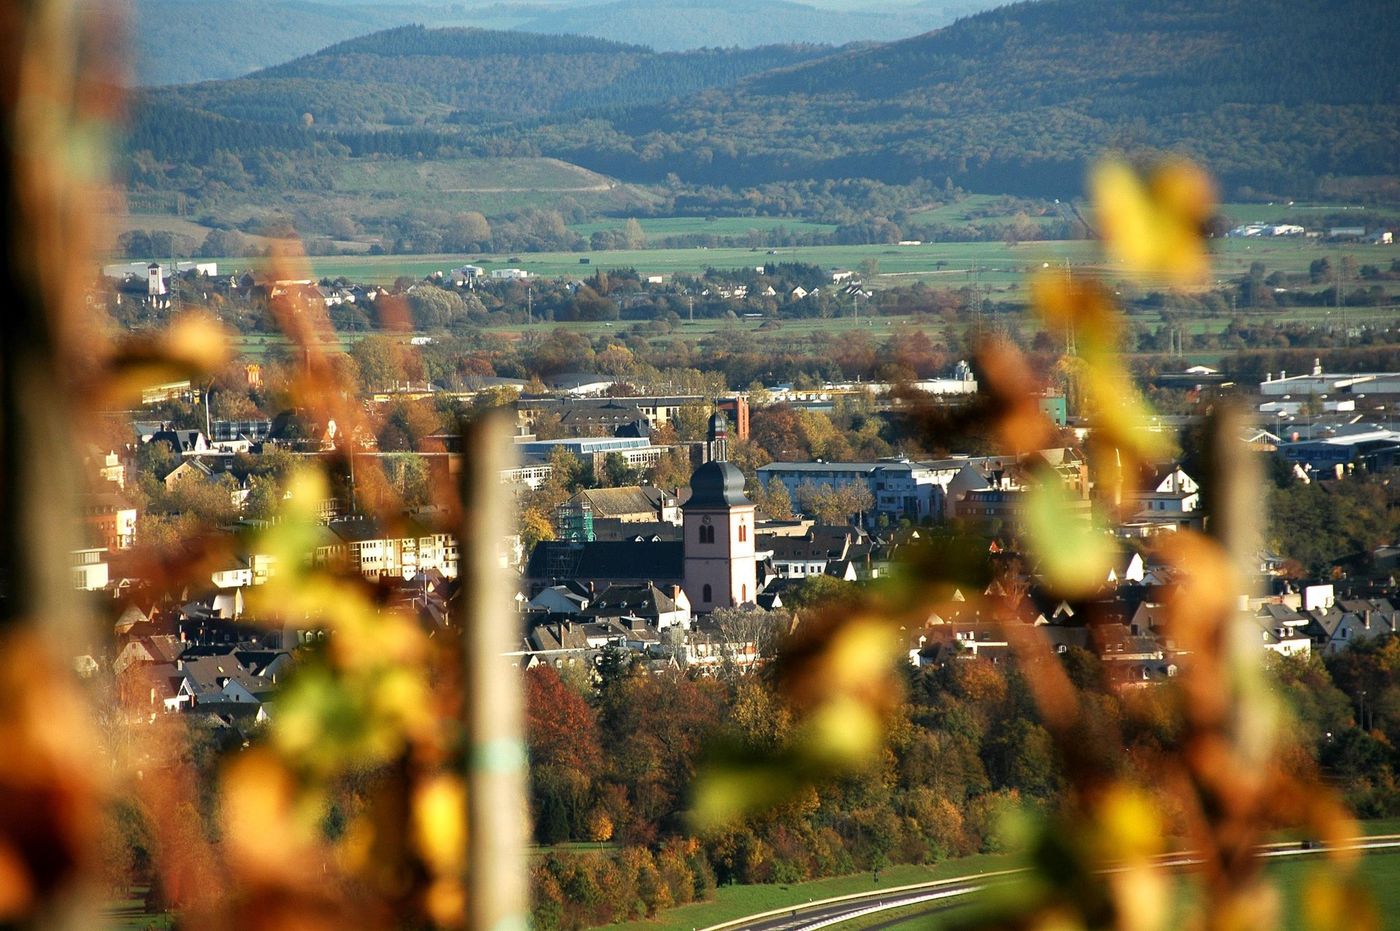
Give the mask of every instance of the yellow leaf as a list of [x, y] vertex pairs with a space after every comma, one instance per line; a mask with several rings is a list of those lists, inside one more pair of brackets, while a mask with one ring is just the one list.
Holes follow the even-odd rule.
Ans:
[[466, 789], [461, 779], [448, 773], [432, 777], [417, 787], [413, 800], [413, 826], [418, 849], [423, 859], [437, 875], [445, 877], [458, 875], [465, 868], [466, 820]]
[[1142, 279], [1161, 279], [1172, 285], [1185, 286], [1203, 283], [1209, 277], [1209, 258], [1204, 247], [1203, 228], [1214, 207], [1214, 191], [1208, 176], [1196, 166], [1186, 161], [1170, 161], [1155, 167], [1145, 178], [1123, 161], [1106, 161], [1093, 170], [1090, 181], [1099, 227], [1109, 257], [1123, 264], [1130, 275]]
[[1069, 495], [1057, 480], [1049, 478], [1031, 484], [1026, 493], [1026, 505], [1022, 526], [1026, 544], [1053, 589], [1067, 595], [1089, 594], [1105, 583], [1116, 553], [1113, 540], [1098, 520], [1077, 507], [1071, 508]]

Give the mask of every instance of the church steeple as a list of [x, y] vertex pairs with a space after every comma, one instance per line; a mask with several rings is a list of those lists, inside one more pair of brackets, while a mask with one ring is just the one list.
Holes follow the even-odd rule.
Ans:
[[728, 431], [728, 420], [722, 412], [716, 411], [709, 420], [708, 435], [708, 461], [721, 462], [728, 461], [727, 435]]
[[744, 474], [729, 461], [727, 445], [728, 423], [723, 413], [716, 412], [710, 419], [707, 448], [708, 460], [694, 471], [690, 484], [691, 494], [682, 507], [684, 542], [684, 589], [694, 611], [705, 615], [716, 609], [752, 603], [757, 596], [754, 504], [744, 495]]

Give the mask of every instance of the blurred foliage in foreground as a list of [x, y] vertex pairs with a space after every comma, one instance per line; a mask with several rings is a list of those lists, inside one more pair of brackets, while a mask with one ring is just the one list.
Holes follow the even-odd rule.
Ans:
[[[545, 835], [628, 843], [604, 868], [572, 868], [552, 856], [536, 867], [538, 925], [572, 927], [686, 901], [722, 877], [780, 880], [988, 847], [997, 803], [1023, 794], [1043, 803], [1020, 827], [1032, 872], [975, 922], [984, 928], [1162, 928], [1175, 879], [1154, 857], [1177, 839], [1201, 859], [1202, 890], [1187, 924], [1202, 928], [1267, 928], [1277, 923], [1276, 897], [1261, 878], [1255, 847], [1272, 829], [1297, 825], [1330, 841], [1353, 833], [1346, 811], [1286, 739], [1286, 714], [1236, 628], [1241, 559], [1253, 546], [1250, 466], [1217, 440], [1211, 536], [1182, 534], [1163, 549], [1186, 579], [1167, 606], [1172, 632], [1192, 656], [1176, 685], [1138, 703], [1092, 688], [1092, 669], [1047, 655], [1010, 574], [968, 586], [976, 561], [951, 550], [878, 600], [845, 602], [806, 614], [763, 682], [645, 678], [607, 667], [592, 706], [551, 673], [531, 673], [535, 808]], [[0, 6], [0, 80], [5, 292], [14, 298], [0, 350], [0, 565], [5, 583], [0, 647], [0, 923], [90, 927], [95, 878], [142, 872], [188, 927], [286, 929], [461, 926], [519, 929], [522, 915], [486, 923], [467, 885], [489, 868], [514, 869], [510, 856], [468, 858], [527, 818], [507, 801], [494, 812], [472, 775], [510, 771], [522, 751], [510, 733], [473, 753], [469, 721], [505, 708], [466, 675], [468, 637], [433, 636], [364, 582], [306, 566], [302, 558], [325, 475], [295, 470], [280, 516], [261, 541], [283, 570], [257, 594], [261, 619], [312, 625], [329, 633], [279, 699], [279, 723], [251, 745], [216, 748], [175, 719], [133, 731], [113, 695], [86, 696], [52, 658], [72, 654], [100, 625], [73, 596], [66, 572], [77, 483], [67, 442], [94, 409], [120, 403], [152, 378], [213, 372], [228, 352], [215, 321], [193, 314], [158, 338], [107, 343], [86, 324], [78, 283], [93, 239], [86, 217], [114, 101], [98, 36], [57, 2]], [[1033, 284], [1038, 310], [1078, 339], [1074, 376], [1096, 423], [1089, 451], [1100, 469], [1100, 521], [1159, 442], [1140, 428], [1147, 410], [1114, 356], [1119, 330], [1111, 296], [1096, 284], [1047, 275]], [[1204, 267], [1200, 229], [1211, 208], [1209, 182], [1193, 167], [1171, 162], [1144, 172], [1111, 162], [1093, 179], [1106, 250], [1130, 273], [1188, 286]], [[908, 682], [898, 674], [898, 627], [939, 609], [960, 585], [1005, 623], [1020, 673], [969, 664]], [[342, 367], [322, 351], [330, 327], [323, 308], [291, 300], [272, 308], [303, 360], [288, 395], [350, 436], [370, 432]], [[1053, 589], [1073, 596], [1112, 555], [1097, 532], [1071, 525], [1048, 481], [1033, 494], [1023, 545]], [[1030, 397], [1035, 382], [1015, 348], [991, 341], [980, 359], [997, 407], [996, 431], [1007, 452], [1038, 448], [1048, 429]], [[1307, 918], [1317, 928], [1374, 925], [1342, 850], [1334, 852], [1308, 888]], [[392, 522], [402, 511], [392, 480], [371, 474], [359, 478], [361, 507]], [[202, 573], [205, 563], [151, 555], [151, 580], [172, 593]], [[444, 488], [441, 524], [452, 529], [483, 517]], [[489, 524], [472, 537], [478, 548], [501, 528]], [[716, 738], [697, 776], [702, 737]], [[297, 257], [284, 255], [285, 274], [298, 278]], [[1227, 411], [1214, 436], [1233, 435]]]
[[[1014, 565], [988, 586], [963, 575], [957, 560], [929, 561], [909, 585], [865, 606], [842, 606], [798, 628], [778, 664], [778, 681], [794, 719], [776, 754], [740, 753], [700, 773], [694, 815], [701, 829], [723, 826], [828, 777], [873, 772], [887, 746], [881, 738], [898, 718], [901, 685], [891, 661], [901, 626], [946, 604], [954, 591], [977, 591], [986, 616], [997, 617], [1023, 671], [1020, 678], [1049, 753], [1059, 760], [1062, 791], [1015, 832], [1027, 849], [1029, 873], [968, 924], [988, 928], [1160, 928], [1168, 926], [1176, 876], [1159, 856], [1180, 845], [1198, 858], [1202, 892], [1184, 921], [1192, 928], [1263, 929], [1279, 923], [1277, 894], [1262, 877], [1256, 846], [1281, 827], [1299, 827], [1332, 843], [1355, 833], [1345, 808], [1287, 737], [1286, 711], [1271, 686], [1238, 604], [1252, 577], [1250, 562], [1259, 544], [1259, 468], [1235, 438], [1245, 423], [1238, 411], [1214, 411], [1205, 480], [1212, 504], [1208, 534], [1181, 531], [1160, 544], [1160, 555], [1180, 573], [1166, 600], [1165, 629], [1182, 656], [1181, 674], [1155, 698], [1124, 705], [1122, 717], [1103, 715], [1101, 698], [1077, 685], [1029, 619], [1025, 583]], [[1049, 271], [1032, 281], [1033, 307], [1076, 348], [1068, 363], [1092, 425], [1085, 449], [1098, 477], [1093, 515], [1085, 522], [1072, 514], [1052, 478], [1029, 490], [1020, 546], [1051, 595], [1082, 596], [1110, 569], [1116, 551], [1102, 530], [1143, 465], [1165, 454], [1162, 435], [1147, 431], [1151, 413], [1116, 355], [1123, 328], [1110, 291], [1097, 282]], [[1141, 168], [1110, 160], [1090, 178], [1104, 250], [1126, 276], [1184, 287], [1200, 284], [1208, 269], [1205, 229], [1214, 207], [1211, 181], [1194, 165], [1172, 160]], [[1051, 429], [1033, 403], [1034, 377], [1016, 348], [993, 340], [981, 351], [981, 369], [1000, 408], [996, 430], [1007, 453], [1041, 448]], [[1316, 927], [1373, 927], [1376, 917], [1350, 878], [1353, 854], [1331, 853], [1309, 887], [1305, 917]], [[1131, 762], [1124, 766], [1125, 736], [1151, 723], [1159, 727], [1156, 744], [1133, 740]]]

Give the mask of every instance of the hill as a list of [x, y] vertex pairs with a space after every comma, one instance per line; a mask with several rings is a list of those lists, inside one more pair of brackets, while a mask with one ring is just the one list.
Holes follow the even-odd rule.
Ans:
[[[608, 143], [562, 149], [558, 154], [610, 174], [643, 181], [663, 170], [702, 184], [737, 178], [749, 184], [798, 177], [943, 178], [981, 190], [1059, 194], [1079, 190], [1084, 162], [1109, 147], [1182, 150], [1202, 159], [1232, 186], [1303, 192], [1322, 174], [1371, 175], [1400, 172], [1400, 23], [1385, 6], [1364, 0], [1298, 4], [1285, 0], [1045, 0], [984, 12], [929, 35], [834, 55], [819, 62], [755, 77], [729, 90], [696, 95], [681, 106], [637, 108], [611, 119], [594, 134]], [[663, 169], [644, 158], [644, 149], [682, 138], [686, 142]]]
[[[191, 197], [215, 197], [221, 189], [333, 189], [337, 159], [553, 157], [629, 184], [704, 187], [704, 211], [734, 192], [779, 182], [803, 182], [809, 189], [789, 195], [765, 190], [762, 201], [789, 215], [805, 215], [818, 188], [846, 178], [980, 191], [1057, 197], [1079, 194], [1086, 164], [1108, 149], [1184, 152], [1203, 161], [1236, 197], [1309, 197], [1341, 176], [1353, 194], [1381, 187], [1365, 179], [1400, 174], [1400, 21], [1372, 0], [1041, 0], [979, 13], [937, 32], [881, 45], [791, 46], [665, 53], [596, 38], [406, 27], [348, 41], [239, 80], [147, 91], [139, 97], [131, 139], [133, 183], [153, 191], [176, 184]], [[890, 210], [847, 198], [853, 209], [891, 217]]]
[[928, 0], [915, 4], [875, 4], [856, 10], [823, 8], [787, 0], [621, 0], [603, 3], [568, 0], [561, 2], [501, 2], [482, 5], [424, 1], [375, 4], [357, 0], [343, 4], [330, 0], [137, 0], [133, 5], [132, 41], [136, 83], [142, 86], [179, 84], [238, 77], [306, 55], [333, 43], [402, 25], [462, 26], [554, 34], [578, 34], [625, 41], [667, 52], [708, 47], [745, 48], [778, 44], [840, 44], [862, 40], [888, 40], [914, 35], [951, 22], [956, 16], [990, 6], [995, 0]]
[[522, 21], [512, 29], [609, 37], [625, 36], [629, 40], [660, 50], [682, 50], [700, 47], [742, 47], [778, 43], [842, 44], [854, 41], [889, 41], [918, 34], [951, 23], [956, 17], [988, 7], [991, 0], [939, 0], [909, 5], [874, 6], [863, 9], [826, 9], [787, 0], [618, 0], [567, 8]]
[[143, 96], [155, 105], [177, 107], [236, 120], [295, 125], [309, 113], [316, 124], [335, 126], [411, 126], [434, 122], [459, 123], [480, 120], [516, 120], [581, 109], [654, 102], [730, 84], [755, 73], [794, 65], [825, 55], [831, 49], [820, 46], [769, 46], [751, 49], [714, 49], [661, 53], [643, 47], [589, 37], [506, 32], [468, 28], [426, 29], [420, 26], [406, 26], [344, 41], [299, 59], [234, 80], [149, 90]]
[[424, 5], [329, 4], [304, 0], [219, 0], [213, 3], [196, 0], [137, 0], [132, 6], [131, 44], [135, 83], [140, 86], [179, 84], [236, 77], [312, 52], [329, 44], [387, 28], [418, 22], [432, 22], [442, 25], [465, 25], [476, 21], [460, 8], [437, 8]]

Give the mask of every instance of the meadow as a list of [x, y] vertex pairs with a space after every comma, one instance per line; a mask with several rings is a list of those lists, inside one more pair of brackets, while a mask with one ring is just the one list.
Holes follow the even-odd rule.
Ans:
[[[638, 222], [649, 240], [679, 235], [744, 236], [753, 231], [787, 230], [796, 233], [831, 233], [837, 225], [801, 219], [791, 218], [750, 216], [720, 217], [679, 216], [680, 217], [638, 218]], [[570, 224], [569, 229], [587, 238], [595, 232], [611, 230], [621, 231], [627, 221], [622, 218], [605, 218], [589, 222]]]
[[[1095, 242], [1080, 240], [1008, 243], [1003, 242], [848, 245], [767, 248], [662, 248], [656, 249], [522, 253], [509, 255], [453, 254], [314, 257], [308, 260], [311, 272], [318, 278], [345, 277], [359, 282], [390, 283], [402, 276], [420, 278], [471, 262], [486, 268], [516, 267], [538, 277], [583, 279], [600, 270], [631, 268], [644, 275], [696, 275], [708, 269], [758, 268], [768, 263], [803, 262], [830, 268], [859, 269], [864, 262], [875, 262], [877, 275], [868, 284], [878, 288], [921, 280], [935, 287], [959, 288], [975, 283], [995, 291], [1017, 291], [1035, 269], [1063, 266], [1112, 281], [1117, 277], [1115, 267], [1102, 258]], [[1223, 239], [1212, 241], [1216, 284], [1247, 273], [1254, 262], [1262, 262], [1267, 272], [1307, 273], [1311, 261], [1324, 257], [1336, 265], [1347, 255], [1359, 264], [1386, 268], [1400, 256], [1400, 247], [1354, 243], [1328, 243], [1299, 239]], [[257, 258], [220, 258], [221, 271], [264, 265]], [[753, 218], [726, 218], [726, 223], [748, 223]]]

